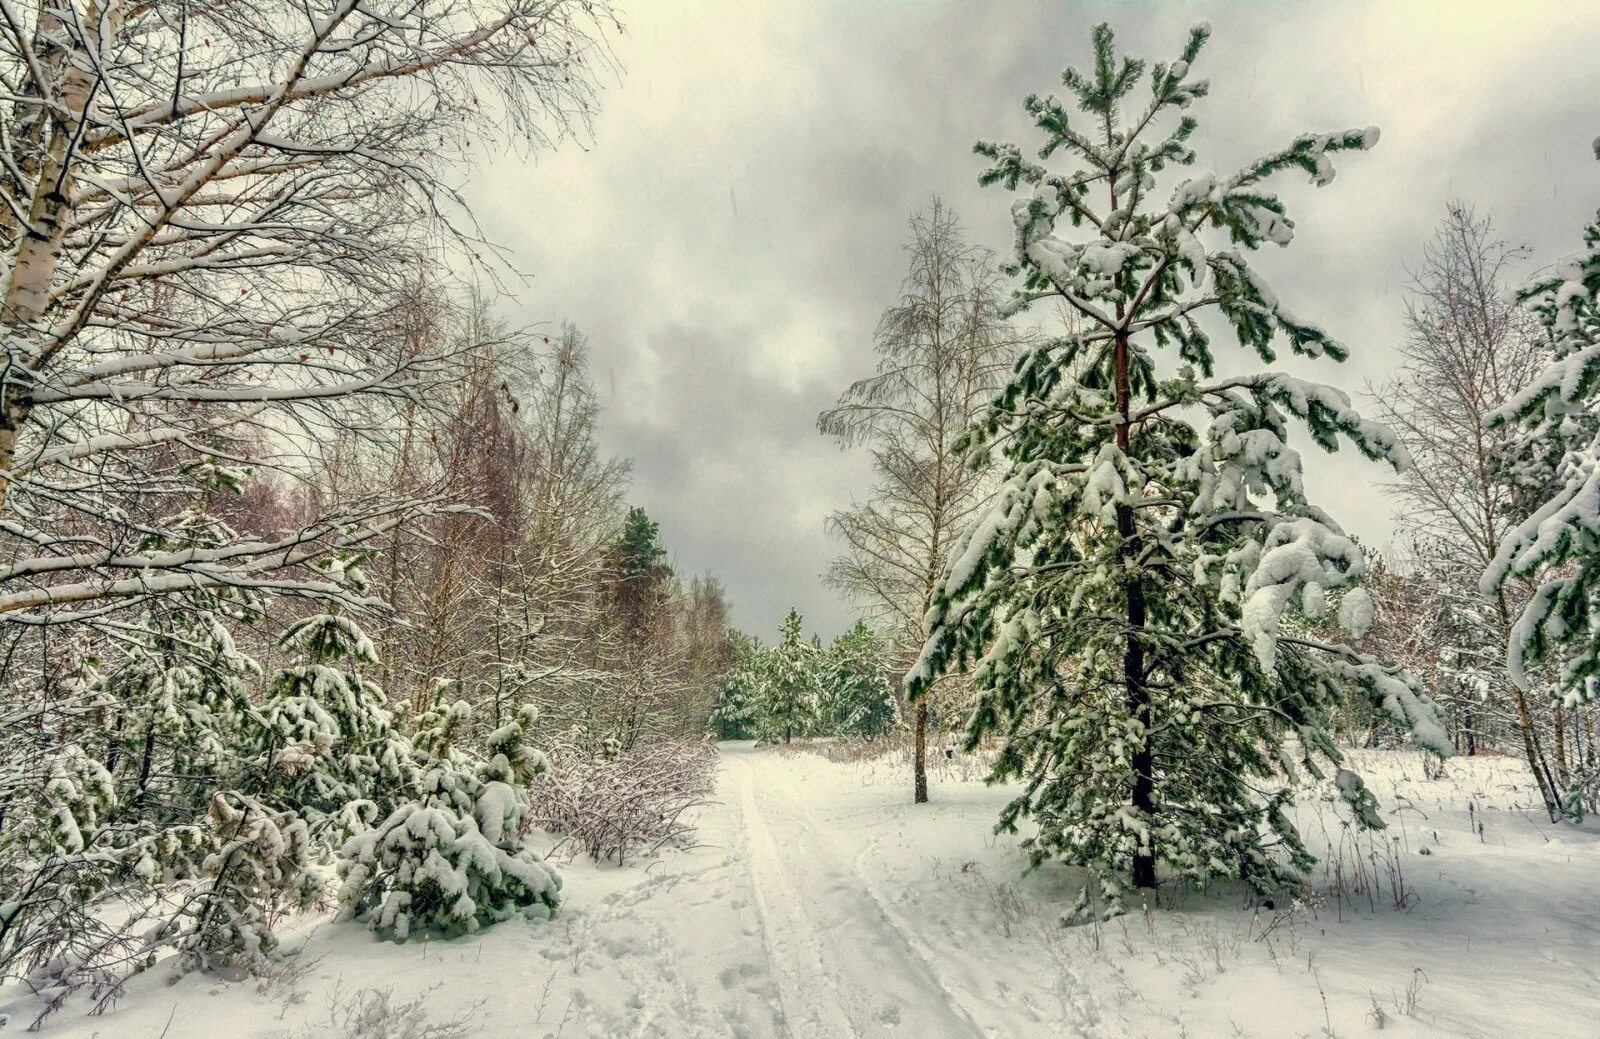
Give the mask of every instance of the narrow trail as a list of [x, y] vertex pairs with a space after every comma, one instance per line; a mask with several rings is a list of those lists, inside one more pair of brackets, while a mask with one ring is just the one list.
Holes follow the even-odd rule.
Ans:
[[749, 848], [747, 864], [787, 1032], [796, 1039], [897, 1036], [965, 1039], [986, 1034], [961, 1008], [905, 934], [887, 914], [858, 871], [837, 850], [790, 790], [759, 785], [747, 751], [725, 752], [723, 797], [736, 795]]

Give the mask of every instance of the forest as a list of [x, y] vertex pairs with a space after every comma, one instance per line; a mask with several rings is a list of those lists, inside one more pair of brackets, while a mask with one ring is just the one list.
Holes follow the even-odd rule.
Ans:
[[[1360, 178], [1392, 149], [1448, 165], [1445, 144], [1322, 117], [1377, 103], [1334, 84], [1241, 109], [1237, 49], [1294, 29], [1286, 11], [1217, 3], [1216, 28], [1185, 5], [1024, 4], [1007, 16], [954, 3], [640, 11], [620, 0], [0, 1], [0, 915], [0, 1034], [436, 1039], [481, 1036], [1272, 1036], [1581, 1034], [1591, 1020], [1600, 917], [1586, 899], [1600, 851], [1600, 216], [1593, 213], [1600, 146], [1546, 141], [1542, 208], [1510, 207], [1464, 174], [1440, 190]], [[1032, 10], [1063, 32], [1007, 51], [1007, 76], [938, 87], [985, 98], [982, 119], [920, 125], [952, 179], [899, 152], [841, 171], [820, 116], [781, 124], [793, 150], [722, 161], [708, 102], [787, 75], [808, 34], [876, 40], [882, 64], [931, 84], [909, 50], [969, 21], [1005, 40]], [[601, 174], [640, 118], [668, 124], [684, 155], [658, 154], [662, 173]], [[748, 18], [760, 57], [678, 61], [685, 40], [734, 56], [713, 34]], [[822, 259], [777, 241], [765, 207], [794, 209]], [[1592, 97], [1595, 79], [1547, 62], [1538, 88]], [[759, 92], [729, 119], [742, 135], [781, 108]], [[743, 285], [672, 310], [662, 285]], [[750, 249], [790, 257], [781, 298]], [[866, 107], [891, 103], [862, 72], [841, 89]], [[1492, 37], [1497, 15], [1434, 13]], [[823, 347], [773, 346], [815, 320]], [[623, 332], [658, 303], [658, 333]]]

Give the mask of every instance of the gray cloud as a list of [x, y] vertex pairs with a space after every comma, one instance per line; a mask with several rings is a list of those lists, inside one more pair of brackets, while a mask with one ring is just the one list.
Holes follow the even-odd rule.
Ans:
[[[819, 579], [832, 552], [822, 518], [867, 488], [862, 452], [841, 453], [814, 431], [815, 414], [872, 365], [871, 330], [902, 278], [905, 217], [937, 192], [963, 215], [971, 239], [1001, 250], [1009, 243], [1006, 193], [977, 188], [971, 142], [980, 136], [1035, 143], [1019, 104], [1025, 93], [1051, 91], [1063, 65], [1085, 60], [1089, 25], [1107, 18], [1131, 51], [1158, 59], [1174, 52], [1193, 18], [1209, 17], [1216, 34], [1198, 72], [1213, 79], [1213, 96], [1198, 105], [1200, 166], [1227, 170], [1305, 131], [1379, 124], [1384, 138], [1375, 152], [1347, 157], [1333, 186], [1319, 190], [1285, 179], [1281, 188], [1299, 228], [1295, 244], [1260, 261], [1286, 303], [1333, 330], [1353, 348], [1349, 365], [1284, 365], [1356, 392], [1390, 368], [1406, 271], [1450, 199], [1464, 197], [1495, 217], [1500, 232], [1546, 262], [1577, 246], [1579, 227], [1600, 200], [1600, 166], [1590, 156], [1600, 72], [1588, 59], [1600, 41], [1600, 24], [1587, 4], [1367, 3], [1276, 4], [870, 3], [699, 0], [634, 4], [615, 50], [627, 73], [608, 89], [592, 145], [538, 158], [499, 157], [471, 188], [482, 223], [534, 280], [517, 302], [525, 321], [573, 320], [590, 334], [609, 450], [636, 460], [632, 499], [657, 516], [683, 570], [716, 570], [729, 585], [739, 625], [769, 634], [791, 602], [827, 633], [846, 626], [851, 612]], [[1381, 470], [1350, 453], [1312, 464], [1312, 485], [1349, 528], [1381, 545], [1392, 527]]]

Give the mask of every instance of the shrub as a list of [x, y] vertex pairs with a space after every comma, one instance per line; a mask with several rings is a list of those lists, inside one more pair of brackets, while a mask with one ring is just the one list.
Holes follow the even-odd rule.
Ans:
[[552, 833], [565, 836], [578, 850], [597, 861], [613, 861], [621, 866], [628, 858], [655, 852], [665, 846], [688, 847], [693, 845], [692, 809], [706, 803], [712, 790], [716, 751], [704, 741], [666, 740], [637, 745], [625, 751], [583, 750], [578, 740], [571, 740], [552, 754], [550, 769], [533, 782], [534, 821]]

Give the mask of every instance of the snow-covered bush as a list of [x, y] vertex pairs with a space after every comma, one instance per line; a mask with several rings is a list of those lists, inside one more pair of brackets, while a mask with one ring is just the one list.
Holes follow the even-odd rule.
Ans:
[[420, 718], [414, 745], [423, 759], [412, 797], [399, 805], [379, 825], [346, 841], [339, 853], [341, 918], [365, 921], [378, 934], [401, 942], [418, 932], [448, 936], [466, 933], [536, 908], [553, 913], [559, 903], [561, 879], [523, 840], [521, 830], [528, 803], [522, 787], [546, 767], [544, 757], [523, 743], [537, 713], [525, 707], [514, 721], [489, 735], [485, 760], [475, 761], [455, 744], [472, 711], [464, 701], [429, 711]]
[[320, 873], [312, 867], [311, 835], [305, 820], [292, 811], [276, 810], [247, 795], [229, 792], [215, 795], [209, 813], [217, 844], [202, 866], [203, 879], [183, 915], [192, 917], [192, 924], [180, 944], [182, 967], [210, 970], [229, 968], [252, 972], [263, 966], [278, 943], [272, 932], [272, 918], [282, 911], [308, 909], [326, 892]]
[[103, 862], [105, 849], [99, 846], [106, 816], [116, 807], [115, 791], [109, 771], [75, 744], [67, 744], [42, 758], [44, 781], [33, 797], [9, 797], [4, 827], [0, 829], [0, 972], [0, 978], [26, 972], [37, 990], [63, 994], [81, 985], [101, 981], [99, 973], [78, 969], [92, 959], [91, 950], [104, 936], [91, 911], [110, 884], [121, 861]]
[[583, 741], [574, 739], [555, 749], [550, 769], [533, 784], [534, 821], [548, 831], [567, 837], [579, 851], [598, 861], [607, 860], [622, 864], [629, 858], [654, 852], [665, 846], [688, 847], [695, 837], [691, 810], [706, 802], [712, 791], [716, 752], [703, 741], [667, 740], [640, 744], [614, 755], [583, 750]]

